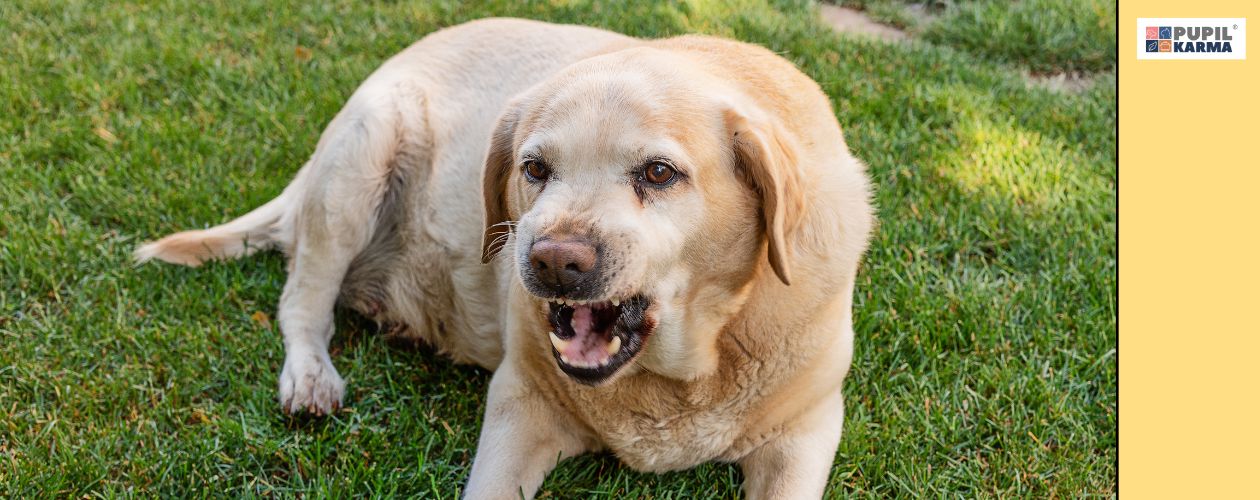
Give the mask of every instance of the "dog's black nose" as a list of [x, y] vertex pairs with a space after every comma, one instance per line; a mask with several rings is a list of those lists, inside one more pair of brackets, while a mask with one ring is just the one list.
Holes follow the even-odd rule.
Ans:
[[577, 292], [589, 292], [590, 284], [595, 281], [599, 261], [597, 248], [589, 242], [578, 239], [548, 239], [535, 242], [530, 249], [529, 259], [534, 275], [542, 285], [554, 290], [561, 295]]

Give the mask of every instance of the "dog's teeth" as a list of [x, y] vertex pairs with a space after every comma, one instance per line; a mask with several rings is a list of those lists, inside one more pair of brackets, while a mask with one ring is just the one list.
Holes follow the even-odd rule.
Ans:
[[607, 346], [607, 353], [611, 356], [615, 355], [620, 349], [622, 344], [621, 337], [613, 336], [612, 340]]
[[558, 335], [554, 332], [549, 332], [549, 336], [554, 348], [558, 351], [556, 352], [564, 353], [572, 340], [564, 340], [558, 337]]
[[560, 357], [561, 361], [564, 363], [572, 366], [573, 364], [565, 355], [561, 354]]
[[620, 303], [621, 302], [617, 299], [615, 298], [611, 300], [611, 303], [613, 307], [618, 307]]

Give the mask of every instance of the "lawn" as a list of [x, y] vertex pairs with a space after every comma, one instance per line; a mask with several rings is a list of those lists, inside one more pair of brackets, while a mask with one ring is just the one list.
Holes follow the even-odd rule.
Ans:
[[[485, 16], [515, 16], [600, 26], [647, 38], [699, 31], [763, 44], [790, 59], [821, 83], [855, 153], [870, 165], [881, 222], [860, 275], [856, 300], [856, 356], [845, 390], [848, 420], [829, 484], [832, 496], [1112, 496], [1116, 488], [1116, 102], [1113, 31], [1101, 36], [1113, 49], [1097, 59], [1098, 22], [1062, 22], [1062, 12], [1004, 9], [958, 2], [945, 8], [950, 24], [903, 45], [839, 36], [819, 21], [812, 3], [763, 1], [594, 4], [583, 2], [304, 2], [284, 7], [271, 2], [97, 2], [20, 0], [0, 3], [0, 276], [0, 497], [330, 495], [363, 494], [455, 498], [470, 469], [489, 373], [452, 364], [428, 351], [387, 346], [371, 324], [341, 311], [333, 358], [348, 383], [347, 410], [323, 420], [286, 418], [273, 397], [284, 352], [273, 316], [285, 273], [277, 253], [195, 269], [161, 265], [131, 266], [129, 253], [137, 243], [172, 231], [218, 224], [277, 195], [313, 149], [319, 133], [359, 82], [389, 56], [432, 30]], [[729, 498], [738, 496], [739, 470], [724, 463], [659, 476], [635, 473], [605, 454], [566, 461], [549, 477], [539, 495], [557, 498]], [[1028, 71], [1093, 70], [1092, 83], [1080, 92], [1056, 92], [1025, 83]], [[1007, 21], [1076, 31], [1046, 37], [1034, 33], [994, 47], [980, 36]], [[1066, 12], [1112, 9], [1115, 3], [1075, 0]]]

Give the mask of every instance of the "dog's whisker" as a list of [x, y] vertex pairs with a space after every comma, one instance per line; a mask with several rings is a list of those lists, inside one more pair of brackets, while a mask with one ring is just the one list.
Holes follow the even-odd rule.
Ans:
[[506, 242], [512, 235], [511, 233], [507, 233], [496, 237], [491, 241], [491, 245], [498, 245], [500, 246]]
[[509, 231], [501, 233], [492, 239], [487, 246], [487, 252], [491, 254], [495, 253], [503, 249], [514, 234], [510, 229]]

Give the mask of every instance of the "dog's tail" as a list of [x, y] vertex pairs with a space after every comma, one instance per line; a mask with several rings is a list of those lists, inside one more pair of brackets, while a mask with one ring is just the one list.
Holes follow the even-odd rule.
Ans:
[[137, 264], [156, 259], [170, 263], [196, 267], [207, 261], [233, 259], [249, 255], [257, 251], [278, 248], [286, 250], [292, 246], [292, 213], [301, 189], [304, 168], [280, 195], [250, 212], [229, 222], [208, 229], [184, 231], [169, 235], [156, 241], [148, 242], [138, 247], [133, 255]]

